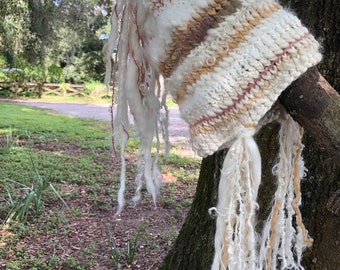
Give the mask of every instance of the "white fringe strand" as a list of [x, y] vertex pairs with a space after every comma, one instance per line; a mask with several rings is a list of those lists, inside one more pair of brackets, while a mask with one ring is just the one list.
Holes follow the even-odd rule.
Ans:
[[218, 194], [218, 203], [216, 208], [211, 208], [210, 212], [214, 211], [218, 214], [216, 223], [215, 246], [215, 255], [212, 267], [213, 270], [227, 269], [231, 270], [248, 269], [255, 269], [257, 255], [256, 252], [256, 235], [254, 229], [255, 212], [258, 207], [256, 200], [258, 189], [261, 179], [261, 159], [259, 150], [252, 136], [241, 138], [235, 141], [229, 150], [225, 158], [220, 180]]
[[283, 109], [280, 116], [276, 110], [276, 115], [281, 124], [279, 136], [279, 163], [273, 167], [273, 172], [277, 177], [277, 188], [274, 198], [274, 203], [270, 214], [263, 228], [262, 235], [258, 238], [254, 229], [255, 213], [258, 207], [256, 200], [261, 177], [261, 158], [256, 144], [251, 136], [238, 139], [231, 146], [224, 160], [219, 186], [217, 207], [210, 208], [209, 213], [216, 212], [215, 256], [211, 269], [216, 270], [226, 269], [231, 270], [265, 270], [288, 269], [303, 270], [301, 263], [302, 255], [305, 248], [312, 245], [313, 240], [309, 238], [308, 233], [303, 224], [299, 207], [301, 203], [300, 180], [304, 175], [304, 165], [301, 155], [303, 147], [301, 140], [303, 134], [302, 129]]
[[300, 184], [300, 180], [304, 174], [304, 164], [301, 155], [303, 146], [301, 142], [302, 138], [302, 129], [289, 115], [285, 114], [284, 118], [280, 120], [281, 126], [279, 137], [280, 150], [279, 151], [279, 163], [272, 169], [277, 178], [277, 190], [275, 194], [274, 204], [269, 217], [264, 226], [260, 247], [259, 260], [259, 269], [304, 269], [301, 263], [302, 254], [305, 248], [312, 244], [312, 240], [308, 237], [307, 232], [302, 222], [301, 214], [298, 207], [301, 203]]
[[[162, 182], [162, 176], [157, 165], [160, 145], [159, 141], [158, 122], [161, 126], [162, 134], [168, 135], [167, 129], [168, 119], [160, 121], [160, 109], [164, 107], [166, 116], [168, 118], [168, 112], [165, 102], [166, 94], [161, 96], [159, 83], [159, 75], [150, 64], [145, 54], [144, 41], [145, 37], [143, 32], [146, 15], [146, 10], [143, 6], [143, 1], [126, 0], [124, 1], [117, 1], [114, 7], [111, 22], [112, 27], [108, 43], [104, 48], [105, 60], [107, 70], [105, 81], [109, 90], [112, 70], [118, 72], [118, 80], [117, 109], [114, 117], [113, 132], [114, 152], [120, 149], [121, 170], [120, 181], [120, 186], [118, 194], [118, 208], [116, 215], [120, 214], [123, 209], [125, 204], [125, 200], [124, 196], [126, 184], [126, 179], [125, 148], [129, 138], [130, 124], [128, 115], [129, 111], [133, 117], [135, 126], [138, 131], [141, 143], [138, 158], [138, 172], [135, 178], [136, 186], [135, 196], [132, 199], [135, 205], [141, 198], [141, 192], [143, 184], [143, 180], [145, 180], [147, 189], [151, 196], [155, 206]], [[155, 136], [157, 137], [157, 149], [154, 159], [152, 153], [152, 143]], [[111, 56], [116, 51], [117, 58], [113, 69]], [[169, 150], [169, 140], [167, 136], [164, 140], [166, 145], [166, 151]]]

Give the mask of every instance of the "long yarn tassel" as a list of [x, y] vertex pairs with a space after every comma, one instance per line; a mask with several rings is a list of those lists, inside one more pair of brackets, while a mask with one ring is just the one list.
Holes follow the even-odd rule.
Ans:
[[[285, 114], [282, 120], [280, 118], [281, 126], [279, 137], [280, 147], [279, 158], [279, 162], [273, 169], [274, 174], [277, 176], [278, 184], [273, 207], [270, 215], [264, 227], [262, 235], [262, 241], [260, 247], [260, 254], [259, 269], [304, 269], [301, 264], [302, 253], [306, 246], [312, 245], [312, 239], [308, 237], [307, 232], [302, 222], [301, 214], [298, 207], [301, 203], [300, 184], [300, 180], [303, 176], [304, 172], [304, 164], [301, 157], [301, 153], [303, 146], [301, 142], [303, 133], [301, 128], [289, 115]], [[293, 225], [296, 219], [296, 226]]]
[[113, 11], [111, 24], [112, 28], [109, 39], [109, 43], [104, 47], [105, 57], [105, 62], [107, 67], [106, 80], [108, 86], [112, 72], [111, 63], [111, 56], [115, 49], [117, 49], [117, 55], [114, 70], [118, 70], [118, 78], [117, 113], [114, 119], [113, 130], [113, 141], [115, 154], [117, 154], [117, 148], [120, 148], [121, 169], [120, 182], [120, 188], [118, 194], [118, 209], [116, 215], [121, 213], [125, 204], [125, 200], [124, 196], [126, 183], [125, 147], [129, 137], [129, 125], [128, 108], [134, 119], [134, 123], [140, 136], [140, 140], [141, 144], [138, 157], [138, 172], [135, 179], [136, 185], [136, 191], [132, 201], [136, 204], [141, 198], [141, 191], [144, 179], [148, 191], [151, 195], [155, 205], [159, 193], [162, 180], [161, 174], [157, 165], [160, 143], [157, 144], [157, 153], [154, 161], [152, 155], [152, 144], [154, 136], [158, 134], [157, 129], [160, 116], [160, 102], [156, 95], [156, 82], [159, 76], [149, 64], [144, 52], [144, 40], [143, 26], [146, 16], [145, 12], [147, 12], [142, 1], [126, 0], [116, 2]]
[[[118, 193], [118, 209], [115, 215], [120, 214], [125, 204], [125, 199], [124, 195], [126, 186], [125, 181], [126, 183], [126, 164], [124, 155], [125, 153], [125, 147], [127, 143], [129, 136], [129, 127], [130, 125], [128, 115], [128, 106], [126, 96], [126, 91], [119, 91], [117, 97], [119, 105], [117, 109], [115, 120], [113, 124], [113, 143], [114, 153], [116, 153], [119, 146], [120, 148], [121, 171], [120, 178], [120, 187]], [[110, 34], [110, 39], [114, 40], [114, 44], [121, 43], [121, 49], [118, 53], [118, 57], [122, 59], [119, 64], [120, 66], [119, 73], [125, 73], [127, 68], [127, 63], [126, 61], [128, 53], [128, 47], [126, 46], [127, 40], [125, 39], [120, 40], [119, 38], [118, 31], [116, 32], [112, 30]], [[112, 17], [112, 21], [115, 22], [115, 26], [118, 27], [118, 23], [119, 17], [124, 21], [128, 20], [128, 15], [126, 12], [125, 6], [121, 3], [115, 7], [115, 16]], [[121, 90], [126, 88], [126, 81], [125, 76], [118, 76], [118, 86]], [[113, 47], [109, 44], [109, 50], [107, 56], [111, 57]], [[122, 25], [121, 31], [127, 31], [128, 23]], [[111, 60], [108, 60], [108, 64], [111, 68]], [[113, 107], [112, 110], [112, 115], [114, 112]], [[108, 76], [112, 74], [107, 74]]]
[[256, 234], [254, 230], [254, 226], [255, 212], [258, 207], [256, 200], [261, 178], [261, 157], [257, 145], [252, 136], [248, 136], [239, 139], [235, 141], [229, 150], [225, 158], [220, 180], [218, 194], [218, 202], [217, 207], [209, 209], [209, 213], [216, 212], [217, 215], [215, 241], [215, 255], [212, 267], [212, 270], [229, 269], [229, 270], [250, 269], [255, 269], [257, 257], [256, 250]]

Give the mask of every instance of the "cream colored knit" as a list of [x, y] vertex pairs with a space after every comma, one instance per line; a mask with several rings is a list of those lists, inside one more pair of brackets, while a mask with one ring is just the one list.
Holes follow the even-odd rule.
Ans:
[[[150, 57], [168, 79], [168, 87], [174, 99], [178, 102], [182, 117], [190, 126], [193, 149], [202, 157], [210, 155], [220, 148], [228, 147], [243, 132], [244, 128], [255, 128], [259, 121], [277, 99], [281, 92], [293, 81], [310, 67], [318, 63], [322, 57], [318, 51], [319, 45], [305, 27], [302, 26], [298, 18], [283, 9], [277, 2], [270, 0], [258, 1], [185, 1], [172, 1], [169, 7], [157, 14], [155, 38], [150, 40], [149, 51]], [[189, 4], [193, 8], [186, 8]]]
[[[119, 145], [122, 163], [121, 186], [118, 197], [118, 214], [124, 207], [125, 173], [124, 151], [129, 135], [128, 107], [133, 115], [141, 137], [141, 148], [138, 160], [137, 186], [134, 203], [142, 197], [140, 192], [144, 178], [155, 205], [160, 185], [160, 172], [157, 166], [157, 156], [152, 160], [151, 147], [153, 136], [157, 134], [159, 111], [166, 104], [158, 102], [159, 93], [155, 85], [159, 75], [164, 76], [166, 88], [178, 104], [182, 118], [189, 124], [192, 146], [199, 156], [205, 157], [220, 149], [230, 148], [224, 162], [220, 183], [217, 206], [209, 210], [217, 213], [215, 243], [215, 254], [212, 269], [246, 270], [265, 269], [302, 269], [301, 260], [303, 250], [310, 242], [299, 211], [300, 197], [299, 183], [304, 171], [303, 161], [300, 155], [302, 148], [300, 127], [282, 109], [271, 109], [283, 90], [309, 68], [320, 62], [319, 44], [295, 16], [284, 9], [274, 0], [117, 0], [113, 11], [111, 36], [107, 48], [107, 62], [109, 74], [111, 70], [109, 58], [116, 47], [118, 60], [118, 112], [114, 127], [115, 148]], [[257, 237], [254, 226], [257, 208], [257, 194], [261, 179], [261, 157], [253, 136], [269, 119], [277, 119], [281, 122], [279, 162], [275, 168], [278, 184], [272, 211], [265, 224], [261, 237]]]

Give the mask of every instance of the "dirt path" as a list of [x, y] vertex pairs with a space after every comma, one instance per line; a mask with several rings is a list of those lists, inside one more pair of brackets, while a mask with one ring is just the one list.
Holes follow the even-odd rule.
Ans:
[[[5, 99], [0, 99], [0, 101], [11, 102], [40, 108], [45, 109], [49, 109], [61, 114], [82, 118], [91, 118], [106, 121], [110, 121], [111, 117], [109, 111], [109, 104], [76, 103], [62, 102], [55, 102], [36, 100]], [[169, 131], [170, 141], [172, 144], [177, 143], [183, 143], [183, 150], [191, 151], [190, 148], [190, 144], [188, 140], [189, 136], [189, 132], [187, 124], [181, 119], [179, 111], [177, 108], [169, 108]]]

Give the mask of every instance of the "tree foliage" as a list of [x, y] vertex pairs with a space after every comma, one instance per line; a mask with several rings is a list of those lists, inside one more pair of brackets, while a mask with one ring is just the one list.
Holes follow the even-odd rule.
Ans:
[[27, 3], [23, 0], [6, 0], [8, 1], [1, 0], [0, 5], [0, 55], [2, 55], [4, 60], [8, 63], [9, 66], [13, 66], [17, 64], [16, 62], [22, 55], [26, 43], [29, 38], [29, 34], [28, 23], [27, 19], [28, 15]]
[[111, 0], [0, 0], [0, 60], [0, 68], [6, 68], [19, 67], [25, 70], [26, 76], [31, 77], [39, 73], [40, 75], [33, 78], [45, 81], [57, 82], [70, 81], [78, 83], [91, 80], [102, 80], [105, 68], [102, 59], [102, 49], [104, 41], [100, 37], [102, 33], [107, 33], [111, 2]]

